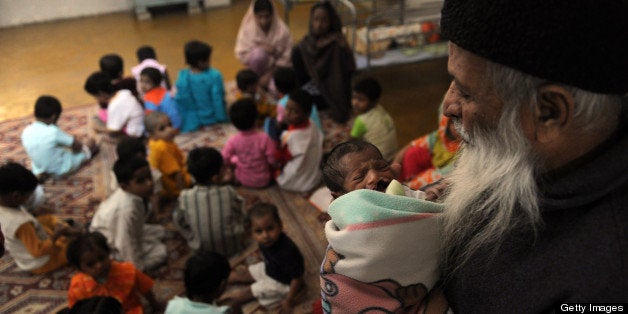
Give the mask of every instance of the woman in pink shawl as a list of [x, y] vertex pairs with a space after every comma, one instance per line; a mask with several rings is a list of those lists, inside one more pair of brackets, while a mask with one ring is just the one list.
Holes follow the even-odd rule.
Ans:
[[289, 30], [285, 23], [280, 19], [278, 14], [270, 0], [253, 0], [249, 8], [242, 21], [237, 37], [235, 49], [236, 57], [246, 66], [255, 72], [260, 76], [260, 85], [266, 86], [272, 76], [272, 72], [276, 66], [291, 66], [291, 60], [290, 55], [292, 47], [292, 41]]

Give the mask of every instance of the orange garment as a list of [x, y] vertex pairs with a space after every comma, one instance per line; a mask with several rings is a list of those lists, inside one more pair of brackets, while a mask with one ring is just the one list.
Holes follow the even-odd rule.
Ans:
[[60, 237], [53, 243], [51, 239], [57, 224], [65, 224], [52, 215], [41, 215], [36, 218], [48, 236], [48, 239], [41, 239], [37, 234], [35, 227], [32, 223], [25, 223], [18, 228], [15, 234], [16, 238], [22, 242], [30, 254], [36, 257], [47, 255], [51, 256], [48, 262], [41, 267], [31, 271], [33, 274], [41, 274], [58, 268], [67, 264], [66, 251], [69, 239], [65, 237]]
[[77, 273], [72, 277], [68, 293], [68, 304], [71, 309], [78, 300], [85, 299], [96, 296], [109, 296], [118, 300], [122, 305], [124, 312], [128, 314], [132, 314], [143, 313], [143, 307], [140, 299], [140, 295], [145, 295], [151, 290], [154, 284], [154, 280], [136, 268], [132, 263], [124, 262], [111, 261], [111, 266], [105, 283], [98, 283], [95, 279], [88, 275], [83, 273]]
[[148, 160], [152, 168], [159, 170], [162, 174], [162, 181], [163, 189], [161, 192], [161, 196], [166, 197], [178, 197], [181, 187], [177, 187], [177, 181], [176, 177], [178, 174], [182, 175], [185, 185], [181, 188], [186, 188], [191, 186], [191, 178], [185, 166], [185, 159], [182, 152], [174, 142], [162, 140], [163, 139], [155, 140], [150, 139], [148, 144], [149, 150]]

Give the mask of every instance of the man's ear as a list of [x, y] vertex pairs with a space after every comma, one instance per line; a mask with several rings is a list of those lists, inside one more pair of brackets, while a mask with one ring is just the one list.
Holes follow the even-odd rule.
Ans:
[[573, 114], [574, 102], [573, 95], [563, 87], [556, 85], [549, 84], [539, 87], [537, 99], [533, 114], [535, 135], [535, 139], [539, 142], [546, 143], [553, 141], [560, 137], [564, 130], [569, 127], [573, 119]]

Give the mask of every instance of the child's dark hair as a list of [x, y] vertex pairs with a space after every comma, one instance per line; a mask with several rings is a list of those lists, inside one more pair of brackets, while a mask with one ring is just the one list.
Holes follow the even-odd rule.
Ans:
[[145, 68], [141, 71], [140, 76], [144, 76], [148, 77], [155, 87], [160, 85], [163, 78], [163, 76], [161, 72], [157, 69], [152, 67], [148, 67], [146, 68]]
[[186, 295], [190, 300], [195, 298], [204, 299], [208, 296], [219, 297], [215, 295], [222, 282], [228, 278], [231, 270], [229, 263], [226, 257], [216, 252], [200, 251], [193, 255], [187, 260], [184, 275], [184, 281], [186, 289]]
[[66, 257], [69, 264], [75, 267], [80, 270], [81, 260], [82, 255], [86, 252], [93, 251], [97, 249], [101, 250], [109, 255], [111, 251], [107, 243], [107, 239], [102, 233], [98, 232], [88, 232], [80, 235], [69, 243], [67, 247], [66, 253]]
[[188, 172], [193, 176], [197, 183], [204, 184], [209, 184], [213, 176], [219, 174], [223, 164], [223, 160], [222, 156], [215, 148], [209, 147], [198, 147], [191, 150], [188, 155], [187, 162]]
[[111, 78], [103, 72], [93, 72], [87, 79], [84, 86], [85, 91], [94, 96], [98, 96], [99, 92], [103, 92], [107, 94], [112, 94], [117, 90], [111, 82]]
[[136, 55], [139, 63], [147, 59], [157, 59], [156, 57], [156, 53], [153, 47], [149, 45], [145, 45], [140, 47], [136, 50]]
[[116, 152], [119, 159], [130, 159], [136, 157], [140, 154], [145, 157], [147, 156], [146, 147], [143, 138], [128, 137], [124, 137], [116, 146]]
[[278, 67], [273, 73], [273, 78], [276, 87], [278, 91], [284, 94], [287, 94], [293, 91], [297, 86], [297, 80], [296, 73], [293, 68], [287, 67]]
[[367, 77], [357, 81], [353, 88], [353, 91], [360, 93], [364, 95], [371, 101], [375, 101], [379, 99], [381, 95], [382, 91], [381, 86], [377, 80], [372, 77]]
[[245, 218], [244, 222], [244, 226], [247, 231], [251, 232], [252, 223], [252, 219], [264, 217], [268, 215], [272, 217], [274, 221], [280, 224], [282, 223], [281, 219], [279, 215], [278, 210], [276, 206], [270, 203], [260, 202], [252, 206], [249, 211]]
[[295, 89], [289, 93], [289, 99], [293, 101], [299, 105], [299, 106], [303, 111], [305, 115], [309, 117], [311, 113], [313, 101], [311, 94], [301, 89]]
[[35, 175], [29, 170], [20, 164], [13, 162], [8, 162], [0, 167], [0, 195], [5, 195], [14, 192], [29, 193], [34, 191], [38, 185], [38, 181]]
[[118, 159], [114, 164], [113, 169], [118, 183], [122, 184], [122, 183], [126, 184], [130, 182], [133, 178], [133, 174], [139, 169], [145, 167], [149, 167], [147, 160], [139, 157], [136, 157], [128, 159]]
[[260, 13], [263, 12], [268, 12], [273, 13], [273, 7], [270, 1], [268, 0], [256, 0], [253, 6], [253, 10], [254, 14]]
[[115, 79], [121, 77], [123, 70], [123, 59], [117, 54], [106, 54], [100, 58], [99, 65], [102, 72], [108, 75], [111, 79]]
[[375, 150], [383, 158], [378, 148], [371, 143], [363, 140], [355, 139], [357, 140], [352, 140], [336, 145], [331, 151], [324, 162], [322, 169], [323, 180], [328, 189], [332, 192], [344, 192], [343, 184], [346, 170], [341, 166], [340, 162], [343, 157], [348, 154], [365, 151], [371, 149]]
[[212, 51], [212, 47], [205, 43], [197, 40], [193, 40], [186, 43], [184, 49], [186, 63], [192, 67], [198, 67], [200, 63], [205, 61], [209, 61]]
[[36, 100], [34, 110], [34, 114], [36, 118], [45, 119], [51, 118], [53, 115], [57, 115], [57, 119], [59, 117], [62, 111], [62, 107], [60, 101], [56, 97], [47, 95], [43, 95]]
[[64, 313], [73, 314], [115, 314], [124, 313], [121, 303], [113, 297], [107, 296], [96, 296], [88, 298], [77, 301], [74, 305], [69, 311]]
[[247, 90], [252, 86], [258, 83], [259, 79], [259, 75], [255, 72], [249, 69], [245, 69], [238, 71], [238, 72], [236, 76], [236, 82], [237, 86], [240, 91], [245, 91]]
[[234, 102], [229, 109], [229, 116], [234, 126], [239, 130], [249, 130], [254, 127], [258, 114], [255, 102], [251, 97], [245, 97]]

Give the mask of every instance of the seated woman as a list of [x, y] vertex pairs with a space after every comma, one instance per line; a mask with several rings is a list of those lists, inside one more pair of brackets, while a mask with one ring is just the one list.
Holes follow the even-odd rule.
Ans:
[[416, 190], [439, 180], [453, 169], [455, 157], [460, 143], [460, 137], [455, 128], [453, 121], [449, 118], [442, 114], [442, 103], [439, 112], [439, 125], [438, 129], [428, 134], [418, 138], [412, 141], [399, 151], [393, 161], [402, 165], [402, 170], [399, 179], [412, 189]]
[[271, 1], [269, 0], [253, 0], [248, 10], [243, 18], [237, 37], [235, 48], [236, 57], [247, 67], [256, 72], [260, 77], [260, 86], [267, 86], [272, 76], [273, 71], [276, 66], [291, 66], [290, 53], [293, 45], [289, 30], [285, 23], [281, 20]]
[[324, 110], [328, 108], [332, 119], [340, 123], [346, 122], [351, 117], [351, 79], [356, 68], [353, 53], [341, 31], [341, 20], [334, 8], [329, 2], [323, 1], [313, 5], [310, 14], [309, 31], [298, 45], [292, 51], [292, 61], [300, 86], [314, 96], [314, 102], [319, 110]]

